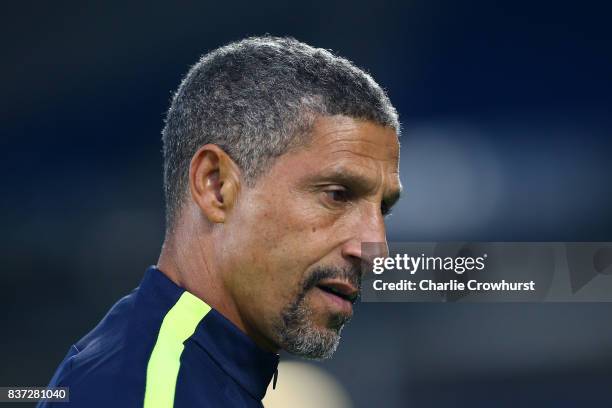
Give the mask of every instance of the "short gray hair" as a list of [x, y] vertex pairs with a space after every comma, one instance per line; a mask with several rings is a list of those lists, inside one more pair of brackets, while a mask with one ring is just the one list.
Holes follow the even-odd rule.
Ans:
[[167, 228], [172, 229], [187, 193], [190, 161], [197, 150], [205, 144], [217, 144], [239, 165], [247, 184], [253, 185], [257, 177], [263, 173], [277, 157], [285, 153], [292, 147], [302, 145], [317, 116], [343, 115], [374, 122], [380, 125], [393, 128], [399, 136], [400, 127], [397, 113], [383, 89], [366, 73], [346, 59], [334, 55], [326, 49], [315, 48], [291, 38], [266, 37], [249, 38], [229, 44], [204, 55], [188, 72], [173, 97], [162, 134], [164, 163], [164, 188]]

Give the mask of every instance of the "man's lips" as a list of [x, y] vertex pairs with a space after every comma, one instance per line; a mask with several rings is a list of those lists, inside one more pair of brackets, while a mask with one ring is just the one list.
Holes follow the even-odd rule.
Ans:
[[357, 299], [359, 293], [358, 289], [351, 284], [345, 281], [336, 279], [322, 279], [316, 286], [320, 289], [326, 292], [337, 296], [351, 303], [355, 303]]

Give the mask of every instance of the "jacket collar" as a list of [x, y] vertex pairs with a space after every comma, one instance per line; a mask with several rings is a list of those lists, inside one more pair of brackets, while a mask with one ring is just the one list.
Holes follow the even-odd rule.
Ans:
[[[260, 400], [264, 398], [268, 385], [272, 378], [277, 372], [279, 358], [277, 354], [265, 351], [255, 344], [252, 339], [216, 310], [212, 309], [200, 322], [191, 338], [200, 347], [218, 364], [221, 369], [252, 396]], [[177, 299], [185, 289], [178, 286], [156, 267], [152, 266], [147, 270], [142, 286], [154, 285], [158, 294], [167, 293], [172, 299]]]

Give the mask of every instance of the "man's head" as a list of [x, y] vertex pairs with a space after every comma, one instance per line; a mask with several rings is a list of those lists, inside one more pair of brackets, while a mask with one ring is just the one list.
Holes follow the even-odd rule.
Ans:
[[164, 151], [164, 186], [167, 215], [167, 240], [173, 241], [174, 259], [183, 284], [225, 314], [264, 348], [284, 350], [310, 358], [326, 358], [335, 351], [343, 325], [349, 319], [360, 282], [361, 242], [385, 242], [384, 215], [399, 196], [399, 125], [397, 115], [383, 90], [365, 73], [346, 60], [289, 38], [250, 38], [212, 51], [192, 67], [174, 96], [163, 133]]

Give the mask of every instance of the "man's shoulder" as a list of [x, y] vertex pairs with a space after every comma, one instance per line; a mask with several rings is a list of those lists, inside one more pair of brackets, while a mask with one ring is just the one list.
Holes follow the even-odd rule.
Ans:
[[87, 334], [73, 345], [59, 367], [58, 372], [62, 372], [62, 378], [66, 379], [76, 374], [86, 374], [94, 371], [117, 369], [124, 349], [127, 345], [129, 327], [131, 322], [136, 296], [136, 289], [114, 304], [101, 321]]
[[160, 327], [165, 315], [173, 305], [180, 294], [181, 290], [175, 290], [163, 292], [164, 288], [159, 281], [164, 282], [162, 277], [148, 270], [139, 286], [115, 303], [97, 325], [87, 334], [73, 345], [69, 354], [69, 368], [76, 374], [87, 374], [91, 371], [115, 373], [122, 377], [129, 375], [131, 370], [146, 367], [147, 360], [155, 344]]
[[76, 402], [86, 402], [92, 406], [102, 406], [110, 401], [124, 401], [129, 396], [139, 398], [137, 390], [144, 390], [146, 365], [149, 354], [154, 345], [157, 334], [155, 324], [159, 319], [147, 312], [137, 288], [114, 304], [97, 326], [72, 346], [56, 371], [49, 385], [70, 387], [70, 400]]
[[159, 403], [158, 398], [172, 402], [175, 407], [214, 406], [262, 406], [258, 398], [252, 397], [228, 366], [229, 362], [242, 355], [242, 360], [234, 364], [234, 368], [239, 367], [247, 351], [251, 350], [234, 330], [229, 330], [225, 320], [202, 301], [174, 284], [159, 271], [149, 268], [139, 287], [116, 303], [93, 330], [72, 346], [51, 380], [50, 386], [68, 387], [72, 407], [129, 407], [142, 406], [147, 400]]

